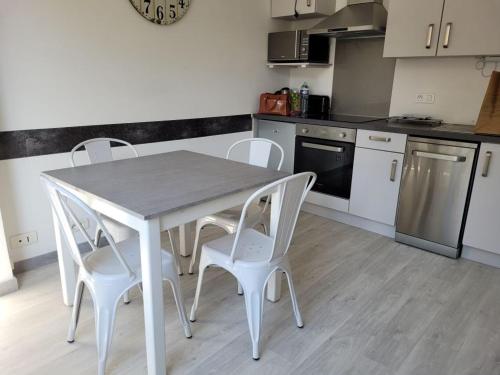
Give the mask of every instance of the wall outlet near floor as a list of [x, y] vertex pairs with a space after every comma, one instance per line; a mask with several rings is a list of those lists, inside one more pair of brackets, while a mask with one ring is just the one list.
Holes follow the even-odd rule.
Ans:
[[38, 242], [38, 236], [36, 231], [32, 231], [34, 232], [29, 232], [20, 234], [13, 236], [10, 237], [10, 243], [12, 248], [18, 248], [28, 246]]
[[417, 93], [415, 97], [415, 101], [416, 103], [429, 104], [434, 104], [435, 102], [435, 95], [431, 93]]
[[[79, 219], [82, 226], [85, 230], [89, 229], [90, 225], [90, 222], [88, 218], [81, 218], [83, 219]], [[72, 224], [71, 229], [75, 232], [79, 232], [79, 230], [76, 224]]]

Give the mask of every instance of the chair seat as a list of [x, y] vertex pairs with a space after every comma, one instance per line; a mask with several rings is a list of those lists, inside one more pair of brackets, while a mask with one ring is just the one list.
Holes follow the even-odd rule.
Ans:
[[[254, 229], [249, 228], [242, 231], [240, 235], [239, 244], [238, 256], [245, 259], [244, 263], [253, 263], [268, 262], [271, 256], [273, 247], [273, 239]], [[235, 234], [229, 234], [204, 244], [201, 250], [212, 258], [216, 258], [225, 261], [229, 261], [235, 237]], [[236, 262], [242, 262], [237, 260], [236, 260]]]
[[[105, 276], [127, 275], [123, 267], [118, 260], [110, 246], [105, 246], [94, 251], [86, 255], [82, 260], [85, 264], [88, 271], [94, 275], [99, 274]], [[141, 276], [141, 270], [140, 247], [139, 238], [135, 237], [115, 244], [131, 269], [137, 276]], [[174, 263], [173, 255], [169, 252], [161, 248], [163, 269], [164, 268]]]
[[133, 229], [118, 222], [110, 218], [105, 216], [101, 216], [102, 222], [115, 241], [116, 242], [123, 241], [131, 237], [134, 237], [138, 235], [138, 232]]
[[[204, 221], [215, 223], [219, 223], [221, 225], [234, 226], [235, 230], [240, 220], [243, 205], [242, 205], [215, 214], [209, 215], [204, 218]], [[247, 211], [248, 215], [248, 222], [254, 224], [258, 223], [261, 217], [262, 207], [257, 204], [252, 204]]]

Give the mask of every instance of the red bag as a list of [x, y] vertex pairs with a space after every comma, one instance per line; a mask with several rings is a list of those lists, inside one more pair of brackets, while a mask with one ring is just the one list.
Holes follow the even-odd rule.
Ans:
[[272, 114], [276, 115], [289, 116], [291, 111], [291, 105], [290, 98], [288, 94], [277, 94], [265, 93], [260, 95], [260, 99], [259, 114]]

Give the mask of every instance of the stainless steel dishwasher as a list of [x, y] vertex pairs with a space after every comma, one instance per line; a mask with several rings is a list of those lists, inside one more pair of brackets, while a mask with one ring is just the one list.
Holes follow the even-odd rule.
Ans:
[[471, 143], [432, 139], [409, 137], [407, 144], [397, 213], [396, 228], [396, 241], [454, 258], [460, 257], [465, 212], [467, 207], [473, 167], [476, 155], [477, 144]]

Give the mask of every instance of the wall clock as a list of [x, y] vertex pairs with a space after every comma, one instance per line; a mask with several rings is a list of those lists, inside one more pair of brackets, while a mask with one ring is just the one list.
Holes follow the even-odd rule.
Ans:
[[150, 21], [160, 25], [169, 25], [179, 20], [187, 13], [190, 4], [190, 0], [129, 0], [136, 10], [140, 14], [145, 18]]

